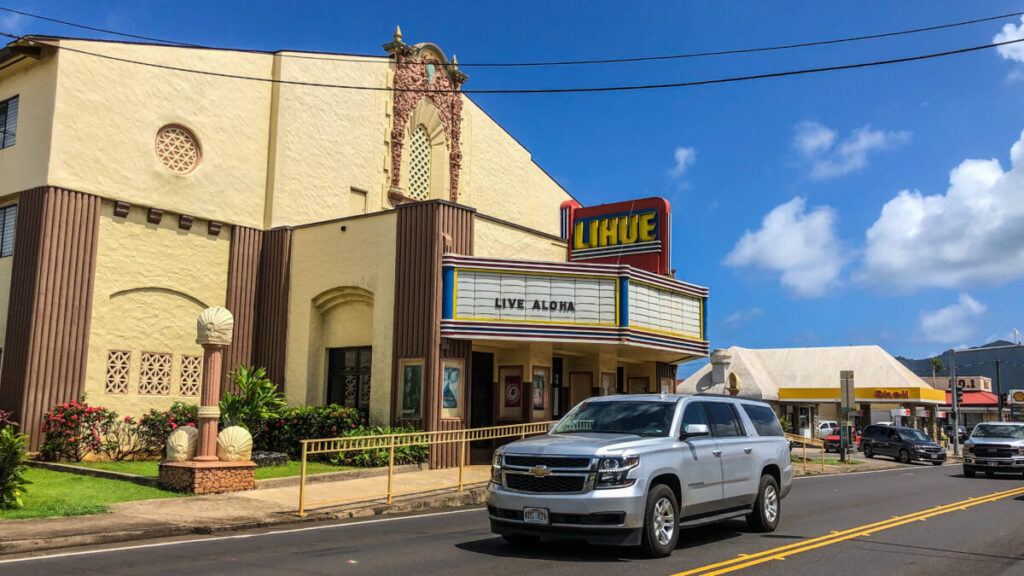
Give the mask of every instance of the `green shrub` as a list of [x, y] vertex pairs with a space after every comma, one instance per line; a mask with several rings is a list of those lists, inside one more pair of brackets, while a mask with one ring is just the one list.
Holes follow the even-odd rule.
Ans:
[[294, 459], [301, 456], [300, 440], [339, 437], [351, 432], [364, 429], [366, 425], [366, 417], [359, 409], [336, 405], [308, 406], [282, 409], [278, 416], [264, 421], [261, 429], [254, 433], [254, 450], [282, 452]]
[[103, 407], [91, 407], [82, 400], [57, 405], [44, 414], [41, 430], [45, 435], [40, 450], [40, 455], [44, 460], [57, 461], [81, 461], [84, 456], [90, 452], [99, 450], [101, 444], [103, 429], [109, 426], [116, 418], [116, 413]]
[[23, 506], [22, 495], [25, 491], [25, 486], [32, 483], [23, 477], [28, 469], [26, 463], [28, 459], [27, 446], [28, 435], [15, 432], [15, 426], [10, 424], [0, 428], [0, 509], [20, 508]]
[[[380, 467], [389, 465], [389, 449], [373, 449], [340, 453], [335, 457], [331, 459], [332, 464], [362, 467]], [[394, 465], [420, 463], [425, 462], [429, 455], [429, 447], [425, 444], [420, 445], [395, 447], [394, 460]], [[368, 436], [412, 433], [418, 431], [412, 428], [394, 427], [374, 427], [370, 428], [353, 430], [343, 436]]]
[[142, 416], [139, 421], [139, 435], [148, 452], [152, 454], [164, 455], [165, 445], [167, 438], [173, 430], [180, 426], [186, 426], [197, 427], [198, 417], [198, 406], [194, 404], [189, 404], [182, 402], [174, 402], [168, 411], [159, 411], [151, 409], [148, 413]]
[[286, 407], [286, 403], [276, 384], [266, 377], [266, 370], [261, 367], [252, 367], [238, 366], [232, 373], [233, 382], [239, 391], [238, 395], [229, 391], [220, 401], [221, 421], [226, 425], [239, 425], [255, 436], [261, 429], [265, 421], [278, 417], [278, 412]]
[[117, 419], [102, 428], [103, 439], [97, 451], [103, 454], [109, 459], [113, 461], [136, 459], [143, 456], [154, 455], [162, 448], [150, 444], [142, 431], [141, 424], [130, 416], [127, 416], [123, 419]]

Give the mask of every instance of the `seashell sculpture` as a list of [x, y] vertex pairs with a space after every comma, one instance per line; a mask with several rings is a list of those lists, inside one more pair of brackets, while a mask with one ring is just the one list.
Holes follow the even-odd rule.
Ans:
[[197, 321], [197, 337], [196, 342], [201, 345], [210, 344], [227, 346], [231, 344], [233, 333], [233, 315], [225, 308], [217, 306], [205, 309], [200, 315]]
[[217, 437], [217, 456], [220, 461], [232, 462], [241, 461], [247, 461], [251, 460], [252, 447], [253, 442], [251, 434], [246, 430], [239, 426], [230, 426], [221, 431]]
[[166, 447], [168, 461], [191, 461], [196, 455], [199, 437], [199, 433], [198, 429], [190, 426], [181, 426], [172, 431], [167, 440]]

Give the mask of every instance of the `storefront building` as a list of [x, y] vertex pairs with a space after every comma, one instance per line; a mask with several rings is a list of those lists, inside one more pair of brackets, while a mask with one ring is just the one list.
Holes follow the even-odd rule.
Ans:
[[840, 371], [852, 370], [854, 374], [856, 410], [852, 419], [853, 425], [861, 429], [868, 424], [885, 421], [926, 430], [934, 434], [940, 415], [937, 407], [945, 402], [945, 393], [933, 388], [878, 346], [849, 346], [782, 349], [751, 349], [736, 347], [711, 353], [711, 362], [680, 383], [676, 391], [689, 394], [702, 393], [731, 394], [765, 401], [774, 406], [778, 415], [790, 421], [790, 432], [807, 436], [815, 436], [820, 420], [842, 421], [840, 410], [841, 395]]
[[[1004, 408], [1002, 417], [1000, 417], [1000, 405], [998, 395], [993, 391], [992, 380], [987, 377], [979, 375], [957, 376], [958, 387], [962, 389], [962, 398], [958, 406], [960, 414], [960, 424], [969, 431], [977, 424], [982, 422], [1001, 421], [1009, 419], [1009, 410]], [[952, 397], [949, 384], [949, 377], [933, 377], [927, 376], [921, 378], [937, 389], [945, 391], [946, 395], [945, 403], [939, 409], [947, 415], [948, 424], [952, 426]]]
[[379, 57], [286, 52], [258, 53], [29, 36], [0, 50], [0, 116], [6, 136], [0, 151], [0, 363], [0, 407], [14, 411], [32, 434], [49, 406], [87, 394], [89, 402], [132, 416], [179, 401], [197, 403], [203, 350], [194, 342], [195, 317], [207, 306], [225, 306], [235, 315], [235, 338], [225, 357], [225, 372], [240, 364], [264, 366], [292, 405], [337, 403], [364, 409], [375, 424], [399, 423], [435, 430], [549, 419], [591, 394], [671, 390], [677, 363], [708, 355], [704, 323], [707, 289], [675, 279], [671, 266], [671, 206], [658, 197], [585, 208], [534, 163], [526, 150], [459, 89], [469, 79], [436, 45], [404, 43], [398, 30]]

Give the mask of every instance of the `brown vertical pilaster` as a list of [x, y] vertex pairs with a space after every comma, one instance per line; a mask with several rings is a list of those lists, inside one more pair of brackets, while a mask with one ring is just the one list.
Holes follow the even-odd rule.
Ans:
[[290, 280], [290, 265], [292, 229], [275, 229], [263, 233], [257, 280], [256, 303], [254, 318], [254, 343], [252, 359], [253, 364], [266, 368], [268, 378], [275, 382], [283, 393], [285, 386], [285, 373], [288, 320], [288, 304]]
[[0, 406], [13, 411], [24, 432], [30, 434], [30, 449], [37, 449], [41, 441], [39, 430], [43, 413], [55, 404], [80, 397], [84, 390], [101, 202], [99, 197], [52, 187], [41, 187], [20, 193], [3, 366], [0, 375]]
[[257, 298], [258, 276], [264, 233], [259, 230], [233, 225], [231, 232], [231, 242], [228, 269], [227, 290], [225, 306], [233, 315], [235, 320], [232, 344], [226, 351], [223, 357], [221, 395], [228, 391], [237, 392], [229, 375], [238, 365], [253, 366], [255, 318], [257, 313]]
[[[392, 398], [397, 398], [400, 382], [398, 363], [401, 358], [423, 358], [423, 393], [424, 401], [423, 428], [428, 431], [462, 429], [469, 412], [461, 420], [445, 420], [441, 418], [442, 360], [447, 357], [465, 359], [463, 403], [468, 403], [469, 397], [465, 389], [471, 367], [471, 346], [469, 341], [447, 340], [443, 353], [440, 333], [442, 286], [441, 256], [445, 253], [471, 255], [473, 250], [473, 227], [475, 210], [441, 200], [402, 204], [397, 209], [396, 279], [393, 342]], [[433, 468], [457, 465], [457, 446], [431, 446], [430, 464]], [[397, 406], [392, 402], [392, 420], [396, 419]]]

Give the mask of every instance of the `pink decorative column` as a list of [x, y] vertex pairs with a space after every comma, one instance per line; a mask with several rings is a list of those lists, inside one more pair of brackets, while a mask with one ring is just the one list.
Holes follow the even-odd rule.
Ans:
[[223, 349], [231, 343], [233, 331], [233, 316], [227, 309], [220, 307], [212, 307], [203, 311], [197, 322], [197, 343], [203, 346], [204, 352], [203, 377], [201, 397], [201, 404], [199, 408], [199, 439], [195, 461], [200, 462], [209, 462], [218, 461], [216, 448], [219, 415], [220, 379]]

